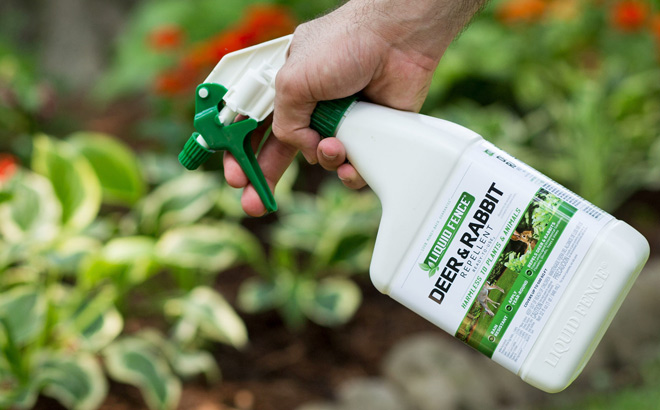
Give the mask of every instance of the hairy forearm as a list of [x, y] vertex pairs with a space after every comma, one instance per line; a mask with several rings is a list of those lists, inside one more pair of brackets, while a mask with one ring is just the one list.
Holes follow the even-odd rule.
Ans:
[[431, 58], [437, 62], [453, 39], [488, 0], [350, 0], [336, 12], [342, 13], [356, 25], [370, 28], [386, 41], [396, 47], [407, 47]]

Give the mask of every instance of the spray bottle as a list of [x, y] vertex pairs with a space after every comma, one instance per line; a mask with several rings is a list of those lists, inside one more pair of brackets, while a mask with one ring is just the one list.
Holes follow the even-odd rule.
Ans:
[[[382, 202], [382, 217], [370, 268], [370, 278], [379, 291], [391, 297], [516, 374], [525, 381], [547, 392], [559, 392], [568, 386], [582, 371], [649, 256], [649, 244], [637, 231], [484, 140], [481, 136], [457, 124], [415, 113], [400, 111], [351, 98], [319, 102], [310, 123], [323, 137], [336, 137], [344, 144], [348, 158]], [[196, 169], [216, 150], [229, 150], [236, 158], [269, 211], [275, 211], [277, 206], [250, 147], [248, 135], [273, 111], [275, 75], [284, 63], [292, 36], [287, 36], [226, 55], [196, 92], [196, 130], [178, 158], [187, 169]], [[233, 122], [238, 113], [247, 119]], [[396, 166], [390, 159], [396, 154]]]

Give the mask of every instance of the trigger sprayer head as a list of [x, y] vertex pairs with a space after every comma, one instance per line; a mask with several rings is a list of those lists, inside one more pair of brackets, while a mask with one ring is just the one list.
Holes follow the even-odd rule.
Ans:
[[[258, 194], [268, 212], [277, 211], [277, 204], [259, 166], [252, 148], [249, 138], [259, 122], [263, 121], [273, 110], [275, 93], [274, 81], [277, 73], [284, 63], [293, 35], [289, 35], [225, 55], [204, 82], [197, 87], [194, 124], [197, 131], [189, 139], [179, 155], [179, 162], [188, 169], [194, 170], [208, 160], [215, 151], [227, 150], [234, 156]], [[239, 121], [235, 121], [237, 114], [247, 117]]]

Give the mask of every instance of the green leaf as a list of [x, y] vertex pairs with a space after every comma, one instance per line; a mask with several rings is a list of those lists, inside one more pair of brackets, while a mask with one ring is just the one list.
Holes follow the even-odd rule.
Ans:
[[220, 379], [220, 370], [212, 354], [206, 351], [193, 349], [184, 349], [179, 344], [167, 339], [160, 333], [154, 330], [148, 329], [140, 332], [139, 337], [152, 343], [160, 349], [165, 355], [175, 373], [184, 378], [191, 378], [203, 373], [209, 383], [217, 383]]
[[110, 343], [121, 333], [123, 326], [123, 318], [116, 308], [113, 307], [101, 315], [98, 316], [90, 325], [83, 329], [81, 335], [83, 348], [92, 351], [97, 351]]
[[25, 346], [35, 341], [45, 325], [46, 303], [45, 295], [36, 288], [32, 286], [18, 286], [2, 293], [0, 300], [0, 319], [4, 320], [9, 332], [17, 346]]
[[0, 205], [3, 201], [4, 202], [11, 200], [13, 198], [13, 194], [10, 192], [4, 190], [0, 190]]
[[64, 226], [73, 230], [81, 230], [91, 223], [97, 215], [101, 204], [101, 185], [90, 163], [69, 144], [61, 141], [56, 141], [44, 135], [35, 138], [33, 152], [32, 167], [35, 171], [49, 179], [54, 189], [56, 195], [62, 207], [62, 216], [61, 221]]
[[145, 236], [130, 236], [126, 237], [121, 237], [113, 239], [107, 243], [103, 250], [103, 254], [105, 259], [111, 262], [128, 264], [143, 259], [149, 259], [153, 257], [155, 249], [156, 243], [153, 238]]
[[231, 345], [238, 348], [245, 346], [248, 340], [246, 328], [242, 320], [219, 292], [207, 287], [198, 287], [182, 298], [168, 301], [165, 307], [167, 314], [179, 319], [173, 330], [174, 338], [184, 344], [189, 344], [200, 338], [204, 338]]
[[311, 298], [307, 298], [304, 306], [305, 312], [310, 319], [319, 324], [326, 326], [335, 326], [343, 324], [352, 318], [360, 304], [362, 299], [361, 292], [357, 285], [351, 280], [340, 278], [327, 278], [317, 283], [313, 290], [313, 294]]
[[127, 337], [113, 343], [104, 350], [106, 367], [111, 377], [117, 381], [137, 386], [140, 390], [149, 408], [161, 410], [173, 409], [177, 406], [181, 393], [181, 382], [173, 375], [165, 358], [158, 353], [158, 349], [151, 342], [135, 337]]
[[212, 209], [216, 202], [220, 187], [217, 178], [202, 172], [195, 172], [185, 174], [161, 185], [143, 199], [139, 208], [139, 225], [141, 232], [149, 234], [158, 233], [175, 226], [194, 223]]
[[241, 283], [237, 297], [237, 303], [240, 309], [248, 313], [254, 313], [263, 312], [277, 307], [282, 304], [283, 300], [287, 295], [278, 284], [276, 281], [266, 281], [260, 278], [250, 278]]
[[155, 239], [148, 237], [142, 236], [119, 237], [109, 241], [97, 255], [88, 259], [82, 268], [80, 275], [85, 286], [91, 287], [105, 279], [110, 279], [122, 287], [135, 285], [144, 281], [156, 272], [157, 265], [155, 261]]
[[212, 225], [196, 225], [174, 228], [166, 232], [159, 240], [156, 246], [156, 254], [160, 262], [167, 265], [187, 269], [199, 269], [206, 272], [215, 273], [222, 271], [242, 261], [248, 261], [257, 267], [266, 265], [266, 261], [258, 241], [252, 234], [240, 225], [229, 223], [217, 223]]
[[10, 188], [13, 194], [12, 199], [0, 204], [0, 232], [8, 242], [15, 243], [19, 242], [40, 243], [51, 241], [56, 237], [60, 230], [62, 210], [52, 185], [49, 180], [42, 176], [23, 169], [11, 180]]
[[100, 251], [102, 247], [101, 242], [94, 238], [82, 235], [64, 238], [62, 241], [58, 241], [55, 246], [51, 248], [47, 254], [48, 260], [53, 270], [58, 272], [72, 274], [77, 274], [80, 270], [81, 265], [86, 258]]
[[[3, 383], [0, 383], [0, 408], [5, 409], [24, 409], [33, 408], [38, 396], [40, 387], [36, 378], [29, 378], [27, 372], [22, 374], [14, 369], [7, 371], [0, 366], [0, 379]], [[24, 356], [24, 362], [29, 361]], [[1, 336], [3, 331], [0, 331]]]
[[117, 139], [105, 134], [86, 132], [79, 132], [70, 136], [68, 140], [70, 144], [88, 160], [95, 172], [101, 184], [104, 202], [123, 205], [133, 205], [142, 197], [146, 189], [145, 182], [136, 157], [130, 149]]
[[428, 264], [424, 263], [420, 263], [419, 266], [423, 271], [427, 271], [427, 272], [431, 270], [431, 268]]
[[[27, 360], [26, 356], [21, 354], [14, 337], [12, 327], [8, 322], [6, 318], [0, 317], [0, 347], [2, 355], [0, 357], [0, 379], [8, 378], [15, 379], [15, 383], [25, 385], [28, 379]], [[5, 378], [1, 373], [6, 370]], [[0, 384], [0, 391], [5, 389]]]
[[[62, 318], [59, 324], [59, 329], [63, 337], [69, 339], [75, 339], [76, 344], [86, 351], [96, 352], [108, 345], [120, 334], [123, 327], [123, 318], [114, 306], [116, 295], [113, 287], [105, 286], [95, 293], [81, 292], [66, 292], [62, 308], [60, 308]], [[67, 304], [68, 300], [72, 303]]]
[[78, 410], [97, 409], [107, 395], [108, 387], [107, 381], [99, 364], [93, 355], [86, 353], [79, 353], [74, 356], [67, 356], [59, 354], [50, 354], [42, 358], [37, 366], [35, 373], [43, 387], [43, 394], [55, 398], [67, 408]]
[[333, 254], [329, 259], [329, 263], [336, 263], [350, 260], [366, 250], [371, 254], [373, 250], [373, 246], [369, 246], [373, 240], [373, 236], [372, 232], [359, 232], [354, 234], [349, 234], [341, 238], [338, 242]]

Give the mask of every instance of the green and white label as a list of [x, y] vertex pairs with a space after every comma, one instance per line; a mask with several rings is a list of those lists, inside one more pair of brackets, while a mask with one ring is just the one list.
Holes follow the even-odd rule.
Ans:
[[404, 270], [394, 282], [391, 293], [393, 297], [437, 325], [516, 373], [524, 361], [553, 309], [599, 231], [612, 217], [489, 143], [484, 142], [472, 148], [464, 156], [441, 193], [403, 263]]

